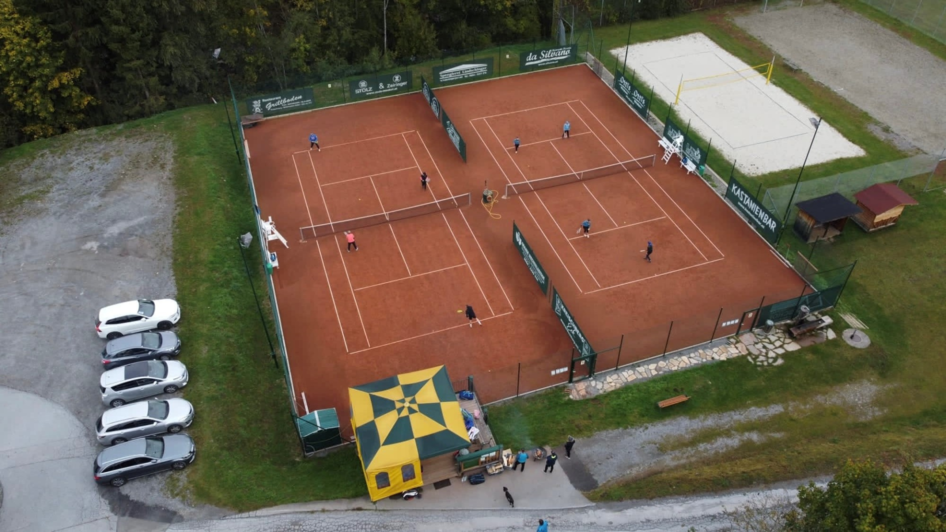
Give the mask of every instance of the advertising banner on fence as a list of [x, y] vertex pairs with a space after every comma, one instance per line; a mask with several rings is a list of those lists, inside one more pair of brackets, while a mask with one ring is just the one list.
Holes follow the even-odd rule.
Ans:
[[466, 163], [466, 147], [465, 142], [460, 135], [455, 126], [449, 118], [446, 112], [442, 108], [440, 111], [441, 121], [443, 126], [452, 142], [464, 161]]
[[[702, 149], [695, 141], [685, 134], [683, 130], [678, 126], [668, 117], [666, 123], [663, 136], [671, 142], [678, 136], [683, 136], [684, 140], [682, 153], [699, 167], [705, 167], [708, 152]], [[702, 168], [699, 173], [702, 175]]]
[[577, 58], [577, 45], [566, 46], [537, 50], [520, 53], [520, 70], [562, 65], [574, 62]]
[[278, 94], [258, 97], [247, 100], [247, 104], [248, 114], [261, 114], [266, 117], [304, 110], [315, 106], [313, 90], [310, 86], [302, 89], [287, 91]]
[[541, 265], [516, 224], [513, 221], [513, 242], [525, 261], [526, 265], [538, 283], [544, 294], [548, 294], [549, 279], [544, 269]]
[[553, 287], [552, 307], [557, 316], [582, 357], [591, 355], [595, 353], [593, 349], [583, 333], [580, 329], [555, 288]]
[[725, 194], [726, 199], [748, 218], [750, 222], [765, 239], [771, 243], [776, 242], [781, 231], [781, 222], [742, 186], [734, 177], [730, 177], [730, 181]]
[[430, 107], [437, 119], [440, 119], [440, 105], [439, 101], [434, 94], [432, 89], [426, 81], [422, 75], [422, 92]]
[[412, 86], [412, 72], [408, 70], [403, 72], [373, 76], [368, 76], [350, 81], [350, 92], [352, 99], [361, 99], [383, 95], [392, 95], [397, 93], [410, 91]]
[[437, 86], [488, 78], [493, 75], [494, 67], [494, 60], [491, 56], [486, 58], [473, 59], [459, 63], [449, 65], [433, 67], [434, 82]]
[[635, 85], [625, 78], [623, 74], [615, 74], [614, 88], [623, 99], [640, 115], [646, 119], [649, 106], [649, 100]]

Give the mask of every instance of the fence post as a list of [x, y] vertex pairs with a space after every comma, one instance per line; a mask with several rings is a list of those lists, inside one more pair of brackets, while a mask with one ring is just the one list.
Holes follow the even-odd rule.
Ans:
[[921, 6], [922, 6], [923, 0], [920, 0], [911, 20], [910, 25], [913, 25], [917, 14]]
[[[761, 311], [764, 306], [764, 302], [766, 298], [764, 295], [761, 300], [756, 314], [752, 321], [748, 330], [752, 330], [757, 323], [758, 319], [761, 314]], [[741, 330], [741, 325], [740, 328]]]
[[671, 335], [674, 321], [671, 321], [670, 324], [668, 331], [668, 334], [665, 345], [662, 355], [666, 355], [667, 349], [669, 345], [669, 342]]
[[517, 363], [517, 382], [516, 397], [519, 397], [520, 384], [521, 370], [521, 362]]
[[622, 333], [618, 349], [618, 354], [616, 363], [615, 370], [617, 370], [619, 366], [620, 358], [622, 352], [623, 346], [624, 335]]
[[835, 306], [839, 302], [845, 288], [849, 280], [858, 261], [856, 260], [851, 266], [849, 272], [841, 289], [835, 301]]
[[474, 393], [473, 376], [469, 374], [467, 382], [467, 390], [472, 393]]
[[715, 333], [718, 328], [719, 322], [724, 309], [725, 308], [721, 307], [717, 318], [715, 326], [710, 338], [710, 342], [712, 342], [713, 341], [715, 337]]
[[807, 281], [800, 295], [797, 299], [797, 301], [795, 307], [792, 312], [790, 320], [795, 316], [798, 310], [798, 309], [801, 305], [802, 300], [805, 294], [805, 292], [808, 288]]

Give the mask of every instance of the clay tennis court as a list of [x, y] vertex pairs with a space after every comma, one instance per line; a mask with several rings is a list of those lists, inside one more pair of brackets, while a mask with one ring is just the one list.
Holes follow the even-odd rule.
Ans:
[[[796, 297], [805, 284], [701, 179], [659, 159], [656, 135], [584, 65], [442, 89], [435, 92], [468, 145], [465, 164], [420, 93], [271, 119], [246, 132], [262, 217], [272, 216], [290, 246], [279, 250], [279, 266], [274, 278], [294, 389], [300, 410], [336, 407], [344, 427], [347, 422], [347, 387], [444, 363], [455, 380], [474, 374], [481, 399], [488, 402], [563, 381], [561, 370], [570, 366], [571, 342], [512, 242], [512, 221], [518, 225], [592, 344], [600, 351], [624, 334], [624, 363], [658, 354], [666, 341], [672, 350], [734, 333], [745, 311], [757, 308], [763, 297], [773, 301]], [[585, 171], [590, 178], [545, 188], [535, 180]], [[500, 196], [489, 214], [480, 201], [485, 183]], [[482, 324], [471, 328], [462, 310], [472, 304]], [[322, 150], [309, 150], [308, 134], [318, 133]], [[348, 249], [345, 230], [354, 230], [358, 251]], [[588, 239], [577, 231], [585, 218], [593, 220]], [[653, 262], [643, 260], [647, 240], [654, 242]], [[562, 139], [563, 121], [571, 121], [570, 138]], [[431, 178], [426, 191], [420, 185], [421, 170]], [[672, 320], [678, 324], [668, 340], [667, 326]], [[516, 136], [522, 139], [518, 154], [512, 148]], [[599, 369], [615, 362], [601, 360]]]

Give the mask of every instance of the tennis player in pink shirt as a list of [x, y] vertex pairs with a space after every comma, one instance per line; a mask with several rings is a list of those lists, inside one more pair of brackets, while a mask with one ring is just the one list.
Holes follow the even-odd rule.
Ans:
[[358, 251], [358, 247], [355, 241], [355, 235], [349, 231], [345, 231], [347, 242], [347, 250], [349, 253], [353, 246], [356, 252]]

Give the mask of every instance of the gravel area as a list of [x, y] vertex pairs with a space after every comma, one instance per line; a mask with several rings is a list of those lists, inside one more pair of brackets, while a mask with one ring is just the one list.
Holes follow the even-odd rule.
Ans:
[[[869, 382], [863, 381], [842, 386], [832, 393], [814, 397], [803, 403], [776, 404], [761, 408], [757, 407], [698, 417], [679, 417], [639, 427], [599, 432], [590, 438], [579, 440], [575, 447], [575, 454], [599, 485], [622, 478], [632, 478], [647, 472], [690, 462], [730, 450], [750, 441], [758, 443], [784, 435], [777, 433], [737, 432], [736, 426], [743, 423], [763, 420], [785, 412], [790, 412], [796, 416], [803, 416], [809, 409], [827, 406], [836, 406], [845, 409], [852, 420], [863, 421], [883, 413], [873, 405], [874, 398], [883, 388]], [[718, 438], [691, 446], [686, 445], [687, 437], [699, 437], [700, 433], [711, 430], [724, 432]]]
[[[38, 395], [64, 408], [84, 430], [77, 435], [87, 441], [93, 456], [100, 448], [94, 438], [94, 423], [104, 410], [97, 384], [102, 371], [99, 355], [104, 343], [94, 332], [94, 317], [101, 306], [141, 297], [156, 298], [175, 297], [176, 290], [172, 267], [172, 231], [176, 209], [172, 173], [175, 151], [170, 139], [142, 128], [127, 130], [118, 127], [105, 132], [85, 131], [50, 140], [49, 147], [31, 159], [15, 162], [1, 169], [4, 193], [21, 200], [5, 204], [0, 241], [0, 322], [6, 324], [0, 359], [0, 386]], [[136, 480], [119, 490], [97, 487], [90, 478], [91, 458], [82, 466], [80, 481], [88, 493], [75, 493], [76, 498], [97, 492], [116, 516], [135, 516], [168, 522], [192, 516], [220, 515], [215, 509], [193, 508], [164, 494], [168, 473]], [[31, 508], [42, 522], [43, 506]], [[186, 344], [181, 359], [186, 364]], [[75, 515], [78, 525], [85, 516]]]
[[946, 148], [946, 122], [942, 118], [946, 103], [946, 63], [929, 52], [864, 17], [829, 3], [801, 8], [754, 14], [734, 19], [736, 23], [813, 77], [928, 153], [939, 154]]

